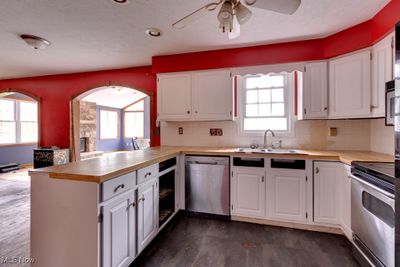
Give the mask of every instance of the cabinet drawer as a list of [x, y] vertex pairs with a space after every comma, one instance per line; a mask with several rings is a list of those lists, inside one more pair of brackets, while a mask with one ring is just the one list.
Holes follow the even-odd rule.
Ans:
[[132, 172], [127, 174], [126, 174], [107, 181], [102, 184], [102, 198], [101, 196], [102, 201], [108, 200], [109, 199], [120, 194], [121, 193], [129, 190], [134, 188], [136, 183], [136, 172]]
[[138, 184], [142, 183], [158, 176], [159, 168], [158, 163], [141, 169], [137, 171], [139, 172], [137, 174], [138, 176]]

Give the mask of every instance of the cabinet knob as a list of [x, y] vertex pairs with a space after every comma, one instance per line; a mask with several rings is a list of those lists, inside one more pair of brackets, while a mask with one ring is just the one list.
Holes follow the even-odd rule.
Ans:
[[129, 206], [127, 208], [129, 209], [131, 207], [135, 207], [136, 206], [135, 202], [133, 202], [127, 205]]
[[196, 109], [195, 113], [197, 114], [198, 112]]
[[319, 172], [319, 168], [317, 166], [315, 169], [315, 173], [318, 174]]
[[147, 177], [153, 175], [151, 174], [153, 173], [150, 172], [146, 173], [144, 177], [147, 178]]
[[145, 201], [145, 197], [143, 195], [142, 197], [137, 200], [139, 201]]
[[118, 185], [114, 190], [114, 194], [115, 193], [120, 189], [124, 189], [125, 185], [124, 187], [124, 184], [122, 184]]
[[324, 110], [328, 110], [328, 108], [326, 107], [324, 107]]
[[190, 114], [190, 111], [188, 109], [187, 114]]
[[262, 177], [262, 182], [264, 182], [264, 178], [265, 179], [263, 175]]

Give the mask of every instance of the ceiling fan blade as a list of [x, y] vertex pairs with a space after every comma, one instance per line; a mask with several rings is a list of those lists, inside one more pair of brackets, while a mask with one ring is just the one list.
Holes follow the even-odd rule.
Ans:
[[172, 24], [172, 27], [179, 29], [181, 29], [185, 27], [189, 24], [198, 19], [204, 16], [208, 11], [212, 11], [216, 9], [218, 5], [222, 3], [222, 0], [221, 0], [217, 2], [210, 3], [198, 9], [179, 20]]
[[228, 39], [231, 40], [239, 37], [240, 35], [240, 25], [236, 17], [236, 15], [233, 19], [232, 24], [232, 31], [228, 31]]
[[249, 6], [250, 6], [258, 8], [263, 9], [274, 11], [279, 13], [288, 14], [292, 14], [297, 10], [301, 3], [301, 0], [246, 0], [243, 2]]

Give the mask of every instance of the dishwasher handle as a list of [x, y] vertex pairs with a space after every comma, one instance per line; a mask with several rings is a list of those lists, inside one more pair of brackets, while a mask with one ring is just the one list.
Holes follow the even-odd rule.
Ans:
[[218, 165], [218, 162], [206, 162], [194, 161], [194, 164], [205, 165]]

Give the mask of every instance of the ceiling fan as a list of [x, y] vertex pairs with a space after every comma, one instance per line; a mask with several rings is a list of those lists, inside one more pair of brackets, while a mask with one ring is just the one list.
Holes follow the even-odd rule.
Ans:
[[210, 3], [198, 9], [172, 24], [173, 28], [181, 29], [183, 28], [195, 20], [203, 16], [208, 12], [216, 10], [220, 6], [221, 6], [217, 16], [221, 29], [223, 33], [227, 32], [229, 40], [240, 36], [240, 25], [246, 23], [251, 17], [252, 13], [247, 6], [252, 7], [269, 10], [280, 13], [287, 14], [292, 14], [297, 10], [301, 3], [301, 0], [228, 0], [218, 0], [220, 1]]

